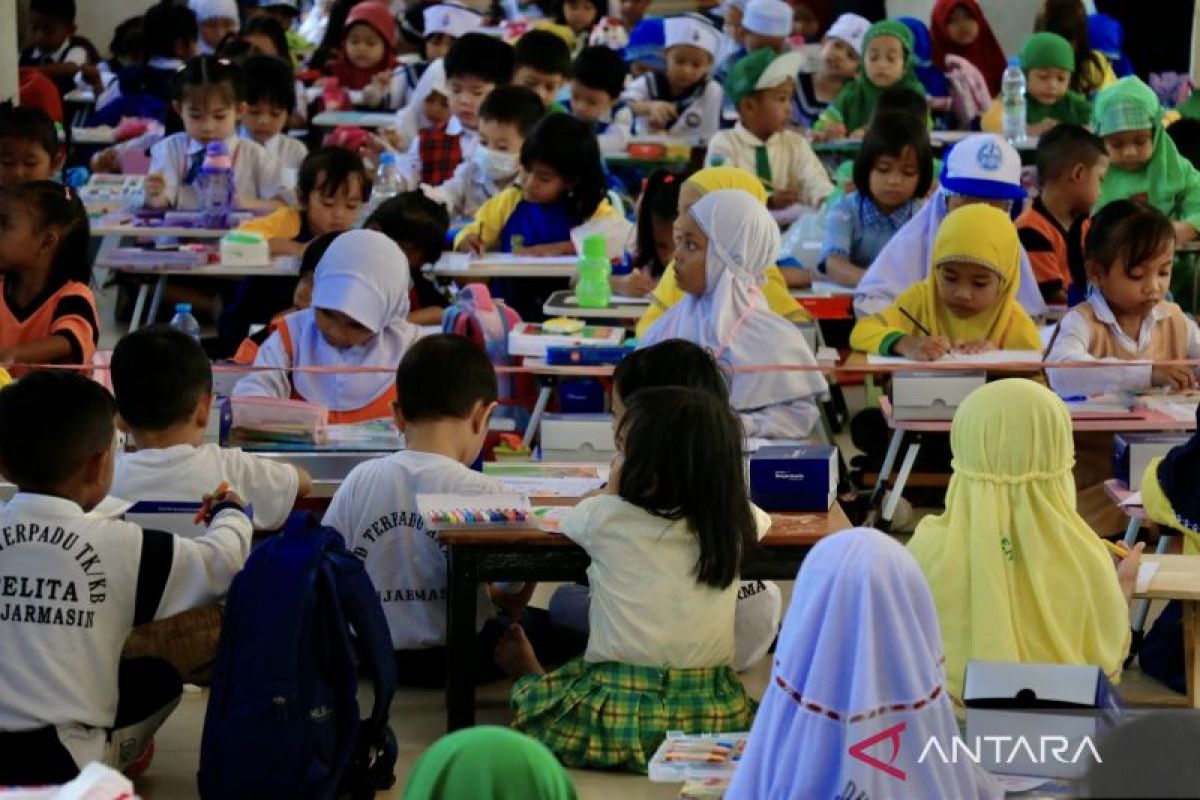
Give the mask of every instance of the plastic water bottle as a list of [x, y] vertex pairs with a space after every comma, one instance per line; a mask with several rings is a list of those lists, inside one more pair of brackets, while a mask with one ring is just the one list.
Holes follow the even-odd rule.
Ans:
[[1003, 135], [1014, 146], [1027, 140], [1026, 87], [1026, 80], [1018, 57], [1011, 57], [1002, 78], [1001, 94], [1003, 117]]
[[593, 234], [586, 237], [583, 242], [583, 252], [578, 261], [579, 279], [575, 289], [575, 295], [580, 308], [605, 308], [611, 304], [611, 287], [609, 281], [611, 273], [611, 263], [608, 258], [605, 237], [601, 234]]
[[170, 322], [171, 327], [181, 331], [191, 337], [198, 342], [201, 340], [201, 328], [199, 323], [192, 313], [192, 307], [190, 303], [178, 303], [175, 308], [175, 313]]
[[229, 219], [233, 206], [235, 187], [233, 163], [225, 143], [221, 141], [214, 141], [206, 145], [206, 153], [197, 178], [197, 190], [201, 199], [203, 227], [211, 229], [224, 229], [229, 227]]
[[393, 152], [388, 151], [381, 154], [375, 180], [372, 189], [372, 205], [377, 206], [402, 192], [404, 188], [404, 183], [399, 171], [399, 155]]

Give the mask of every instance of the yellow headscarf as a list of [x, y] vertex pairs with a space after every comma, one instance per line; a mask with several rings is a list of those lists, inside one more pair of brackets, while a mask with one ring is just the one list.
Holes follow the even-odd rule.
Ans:
[[947, 683], [954, 698], [961, 701], [965, 666], [970, 659], [1034, 663], [1097, 664], [1115, 684], [1131, 639], [1128, 610], [1110, 557], [1093, 531], [1075, 510], [1074, 453], [1070, 415], [1062, 401], [1050, 390], [1027, 379], [1007, 379], [988, 384], [972, 393], [957, 410], [951, 429], [953, 470], [943, 515], [923, 518], [908, 546], [927, 578], [937, 607], [946, 658]]
[[748, 171], [739, 168], [724, 166], [706, 168], [697, 172], [686, 180], [685, 184], [690, 183], [694, 184], [706, 194], [715, 191], [731, 189], [738, 189], [749, 193], [765, 206], [768, 198], [765, 188], [759, 179]]
[[[1037, 329], [1032, 320], [1016, 300], [1020, 279], [1020, 244], [1015, 227], [1006, 213], [984, 203], [974, 203], [955, 210], [947, 215], [938, 230], [934, 245], [931, 264], [925, 280], [908, 288], [897, 299], [896, 304], [913, 316], [934, 335], [946, 336], [954, 342], [990, 341], [1002, 349], [1040, 349], [1041, 344]], [[992, 308], [969, 319], [956, 318], [939, 300], [937, 289], [938, 266], [951, 261], [975, 263], [998, 273], [1001, 280], [1001, 298]]]

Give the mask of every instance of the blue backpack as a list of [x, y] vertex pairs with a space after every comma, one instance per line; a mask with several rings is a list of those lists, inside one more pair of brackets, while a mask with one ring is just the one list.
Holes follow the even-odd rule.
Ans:
[[[225, 800], [283, 798], [325, 799], [345, 795], [368, 798], [392, 785], [398, 745], [386, 721], [397, 681], [390, 634], [380, 601], [361, 561], [348, 552], [338, 531], [319, 525], [309, 513], [293, 513], [283, 532], [256, 548], [231, 586], [203, 731], [198, 778], [200, 797]], [[374, 682], [374, 704], [369, 718], [361, 721], [357, 699], [359, 666]]]

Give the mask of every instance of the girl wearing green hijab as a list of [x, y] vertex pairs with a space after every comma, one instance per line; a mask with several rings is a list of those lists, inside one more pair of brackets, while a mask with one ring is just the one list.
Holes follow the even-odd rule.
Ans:
[[1162, 126], [1163, 111], [1153, 90], [1136, 77], [1130, 76], [1101, 91], [1096, 98], [1093, 119], [1094, 131], [1103, 139], [1110, 159], [1109, 169], [1103, 181], [1097, 209], [1113, 200], [1127, 198], [1147, 202], [1172, 220], [1178, 245], [1196, 239], [1200, 228], [1200, 172], [1180, 154]]
[[[1068, 123], [1083, 126], [1090, 124], [1092, 110], [1091, 103], [1080, 94], [1069, 89], [1075, 67], [1075, 57], [1071, 44], [1064, 38], [1051, 32], [1040, 32], [1029, 37], [1021, 48], [1020, 61], [1027, 80], [1027, 132], [1033, 136], [1040, 136], [1058, 123]], [[998, 97], [981, 120], [981, 130], [1000, 133], [1003, 125], [1002, 102]]]
[[913, 38], [910, 29], [896, 20], [884, 20], [874, 24], [868, 29], [863, 42], [863, 58], [859, 76], [846, 85], [814, 125], [814, 138], [819, 141], [852, 136], [860, 136], [870, 120], [879, 98], [885, 90], [897, 87], [911, 90], [924, 97], [924, 87], [915, 76], [913, 58]]
[[576, 791], [568, 775], [548, 749], [537, 741], [507, 728], [492, 726], [478, 726], [446, 735], [425, 752], [413, 767], [403, 792], [403, 800], [569, 800], [576, 800]]

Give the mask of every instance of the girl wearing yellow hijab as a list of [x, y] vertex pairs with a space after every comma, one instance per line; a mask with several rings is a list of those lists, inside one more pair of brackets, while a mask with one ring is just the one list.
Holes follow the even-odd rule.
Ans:
[[[765, 206], [767, 201], [767, 193], [761, 182], [747, 171], [732, 167], [713, 167], [699, 171], [686, 180], [680, 190], [677, 212], [682, 216], [707, 193], [727, 189], [738, 189], [749, 193]], [[650, 297], [650, 305], [636, 326], [636, 334], [640, 339], [664, 312], [682, 300], [686, 294], [677, 286], [673, 265], [668, 265]], [[790, 294], [785, 279], [777, 266], [770, 266], [766, 272], [767, 283], [761, 288], [771, 311], [794, 322], [806, 322], [811, 318]]]
[[1075, 509], [1074, 452], [1070, 415], [1064, 403], [1050, 390], [1027, 379], [1007, 379], [990, 383], [972, 393], [958, 409], [950, 429], [954, 471], [946, 495], [945, 513], [921, 520], [908, 546], [925, 575], [933, 595], [945, 651], [947, 684], [952, 697], [960, 702], [966, 664], [970, 660], [1098, 665], [1115, 684], [1130, 643], [1128, 605], [1140, 562], [1141, 545], [1114, 570], [1110, 555]]
[[1040, 350], [1041, 344], [1036, 326], [1016, 300], [1019, 285], [1021, 249], [1017, 233], [1008, 215], [990, 205], [978, 203], [958, 208], [945, 217], [935, 239], [931, 267], [926, 278], [902, 292], [893, 304], [882, 312], [859, 320], [851, 333], [850, 347], [861, 352], [903, 356], [922, 361], [933, 361], [953, 351], [972, 353], [995, 349]]

